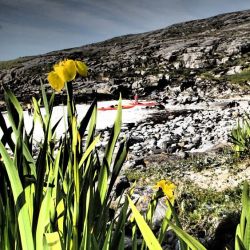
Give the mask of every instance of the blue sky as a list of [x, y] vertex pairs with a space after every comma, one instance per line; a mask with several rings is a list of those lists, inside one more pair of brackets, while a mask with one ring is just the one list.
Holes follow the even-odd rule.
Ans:
[[0, 60], [4, 60], [13, 59], [22, 56], [39, 54], [61, 49], [69, 48], [104, 40], [116, 36], [134, 33], [144, 32], [165, 27], [175, 23], [207, 17], [227, 12], [250, 9], [250, 0], [140, 0], [0, 0]]

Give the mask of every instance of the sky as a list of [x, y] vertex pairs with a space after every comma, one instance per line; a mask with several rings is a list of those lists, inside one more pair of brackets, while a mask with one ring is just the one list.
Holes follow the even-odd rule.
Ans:
[[108, 39], [117, 36], [145, 32], [166, 27], [175, 23], [208, 17], [223, 13], [250, 9], [250, 0], [0, 0], [0, 61], [12, 59], [22, 56], [35, 55], [57, 50], [75, 47]]

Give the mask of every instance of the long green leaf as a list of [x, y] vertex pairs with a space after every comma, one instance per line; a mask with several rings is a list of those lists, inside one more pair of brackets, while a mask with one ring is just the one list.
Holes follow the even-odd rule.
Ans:
[[[1, 142], [0, 143], [0, 152], [2, 156], [3, 160], [10, 182], [12, 191], [14, 198], [14, 200], [19, 210], [18, 213], [18, 223], [21, 240], [23, 249], [29, 249], [33, 250], [34, 248], [33, 240], [32, 235], [31, 225], [29, 217], [28, 208], [26, 203], [25, 200], [20, 200], [25, 197], [24, 196], [24, 191], [16, 168], [8, 153]], [[17, 202], [22, 202], [23, 204], [18, 205]]]
[[242, 241], [243, 236], [242, 238], [240, 230], [240, 225], [238, 225], [236, 229], [235, 238], [235, 250], [246, 250], [246, 249]]
[[113, 153], [118, 137], [120, 133], [122, 121], [122, 102], [121, 95], [118, 104], [117, 113], [114, 125], [111, 132], [110, 139], [107, 146], [105, 150], [105, 153], [104, 158], [108, 165], [109, 166], [110, 166], [112, 159]]
[[[116, 249], [114, 248], [120, 249], [124, 249], [125, 228], [125, 224], [127, 219], [128, 201], [128, 199], [126, 199], [123, 205], [120, 214], [119, 212], [119, 217], [116, 224], [112, 237], [111, 249]], [[116, 220], [115, 218], [114, 220]]]
[[[20, 121], [24, 120], [23, 119], [23, 112], [22, 108], [20, 104], [14, 95], [9, 89], [5, 89], [5, 97], [7, 108], [8, 114], [8, 118], [9, 120], [16, 139], [20, 136], [21, 136], [18, 129]], [[29, 164], [30, 169], [33, 176], [36, 177], [35, 163], [33, 158], [26, 144], [24, 144], [23, 147], [23, 154], [25, 158]]]
[[96, 145], [99, 141], [100, 139], [100, 135], [98, 135], [89, 146], [84, 153], [80, 161], [79, 166], [80, 167], [82, 167], [83, 164], [89, 155], [94, 149]]
[[86, 130], [87, 126], [88, 125], [91, 118], [93, 114], [94, 114], [96, 117], [96, 114], [93, 113], [97, 113], [95, 112], [97, 111], [93, 109], [97, 109], [97, 100], [95, 99], [90, 106], [86, 114], [80, 123], [80, 125], [79, 132], [81, 137], [83, 136]]
[[[171, 211], [171, 213], [176, 224], [176, 226], [180, 228], [181, 230], [182, 228], [182, 227], [177, 214], [173, 206], [169, 200], [167, 199], [168, 210], [169, 208]], [[186, 245], [184, 241], [181, 239], [180, 238], [180, 243], [181, 249], [186, 249]], [[169, 220], [171, 219], [167, 217], [166, 220], [167, 218], [166, 223], [168, 219]]]
[[41, 111], [40, 104], [41, 100], [37, 101], [34, 96], [33, 98], [32, 96], [32, 101], [34, 110], [34, 114], [33, 116], [34, 122], [38, 121], [41, 125], [43, 127], [43, 131], [45, 130], [45, 126], [43, 117]]
[[111, 177], [107, 194], [107, 196], [108, 198], [111, 192], [115, 182], [120, 172], [124, 162], [125, 162], [127, 156], [128, 150], [128, 141], [124, 140], [120, 145], [120, 146], [117, 153], [114, 163], [113, 171], [112, 172]]
[[122, 118], [122, 108], [121, 97], [120, 97], [118, 105], [117, 114], [115, 122], [110, 136], [110, 139], [106, 148], [103, 160], [103, 163], [100, 172], [98, 180], [98, 189], [100, 193], [100, 198], [102, 205], [106, 196], [107, 189], [107, 185], [110, 168], [111, 163], [114, 149], [119, 135], [120, 133]]
[[247, 211], [249, 191], [249, 187], [246, 181], [243, 186], [242, 201], [242, 211], [240, 220], [240, 224], [241, 240], [244, 242], [245, 233], [247, 221], [246, 219], [247, 215]]
[[91, 239], [92, 235], [90, 231], [91, 231], [91, 227], [90, 229], [92, 223], [89, 223], [89, 217], [90, 207], [89, 209], [90, 203], [90, 187], [89, 187], [86, 193], [85, 208], [86, 206], [84, 217], [83, 215], [84, 220], [83, 227], [83, 235], [81, 245], [81, 249], [89, 249], [90, 247]]
[[50, 112], [50, 110], [47, 97], [45, 90], [44, 85], [42, 81], [42, 79], [40, 79], [41, 89], [42, 94], [42, 98], [45, 110], [46, 110], [46, 114], [49, 114]]
[[[44, 144], [43, 142], [42, 148], [40, 152], [36, 163], [37, 175], [36, 191], [35, 200], [34, 210], [38, 212], [43, 199], [43, 190], [45, 179], [45, 174], [48, 167], [46, 162], [48, 150], [48, 139], [49, 129], [47, 129], [45, 133]], [[34, 233], [36, 228], [37, 222], [37, 217], [34, 217], [33, 220], [33, 231]], [[47, 122], [48, 125], [50, 123], [51, 113], [49, 119]], [[49, 126], [50, 125], [45, 126], [48, 128]]]
[[[42, 202], [38, 218], [38, 220], [36, 232], [36, 249], [39, 250], [43, 250], [44, 248], [44, 243], [43, 245], [45, 229], [46, 227], [49, 223], [50, 222], [49, 217], [50, 210], [49, 209], [52, 196], [51, 193], [51, 188], [48, 187], [46, 194]], [[49, 186], [48, 184], [47, 186]]]
[[166, 219], [174, 232], [175, 232], [178, 237], [185, 242], [190, 249], [195, 250], [206, 250], [206, 249], [200, 242], [190, 235], [183, 230], [178, 227], [172, 223], [167, 219]]
[[[158, 238], [160, 245], [163, 241], [165, 236], [165, 234], [169, 225], [168, 222], [170, 220], [172, 215], [172, 212], [169, 208], [166, 212], [166, 214], [162, 222], [162, 223], [159, 234]], [[168, 218], [168, 221], [167, 220]]]
[[[89, 122], [88, 133], [86, 144], [86, 150], [92, 142], [94, 137], [96, 125], [97, 113], [97, 106], [94, 106], [93, 109], [93, 113], [92, 111], [91, 117]], [[81, 123], [80, 129], [82, 129], [83, 122], [82, 120], [82, 125]], [[82, 131], [81, 133], [83, 133]]]
[[72, 139], [72, 149], [71, 149], [73, 154], [72, 158], [73, 162], [73, 170], [74, 190], [74, 201], [73, 220], [73, 249], [78, 249], [78, 229], [79, 211], [80, 189], [80, 183], [79, 168], [77, 160], [77, 156], [78, 152], [77, 148], [78, 142], [77, 143], [78, 138], [77, 121], [76, 117], [74, 115], [71, 117]]
[[[128, 196], [129, 205], [132, 211], [138, 226], [146, 243], [147, 247], [151, 250], [160, 250], [162, 249], [158, 241], [153, 233], [147, 224], [144, 219], [135, 206], [130, 198]], [[201, 248], [200, 250], [202, 250]]]
[[102, 246], [102, 250], [109, 250], [110, 248], [110, 244], [111, 238], [113, 227], [113, 223], [110, 224], [112, 225], [110, 225], [108, 230], [106, 236], [103, 247]]
[[62, 250], [62, 244], [61, 246], [60, 236], [58, 232], [54, 232], [52, 233], [45, 233], [45, 239], [46, 241], [44, 249], [53, 250]]
[[5, 97], [6, 105], [8, 113], [8, 118], [9, 120], [15, 135], [16, 136], [18, 132], [18, 126], [20, 121], [23, 117], [23, 112], [22, 108], [20, 104], [14, 95], [9, 89], [5, 88]]

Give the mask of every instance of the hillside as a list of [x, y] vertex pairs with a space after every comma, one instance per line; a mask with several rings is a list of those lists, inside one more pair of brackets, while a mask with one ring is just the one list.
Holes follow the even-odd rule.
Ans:
[[83, 102], [92, 98], [92, 90], [96, 89], [101, 99], [109, 99], [115, 97], [121, 91], [124, 97], [131, 97], [136, 91], [141, 95], [159, 99], [174, 94], [165, 85], [174, 87], [183, 85], [181, 89], [191, 86], [195, 88], [196, 93], [202, 97], [207, 96], [211, 97], [216, 96], [220, 93], [226, 96], [233, 94], [248, 93], [249, 85], [246, 79], [249, 73], [243, 70], [250, 68], [250, 10], [225, 14], [205, 19], [176, 24], [165, 28], [145, 33], [116, 37], [102, 42], [75, 48], [56, 51], [41, 55], [20, 58], [10, 61], [0, 62], [0, 94], [4, 93], [2, 86], [7, 86], [13, 90], [20, 100], [28, 103], [31, 95], [38, 95], [40, 83], [40, 78], [46, 79], [46, 75], [51, 69], [53, 64], [64, 58], [84, 60], [90, 68], [89, 78], [84, 80], [79, 78], [75, 86], [79, 100]]

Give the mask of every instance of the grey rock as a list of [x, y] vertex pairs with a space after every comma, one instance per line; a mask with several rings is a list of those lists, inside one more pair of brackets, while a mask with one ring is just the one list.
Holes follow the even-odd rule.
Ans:
[[242, 66], [241, 65], [237, 65], [239, 66], [235, 66], [230, 68], [229, 69], [226, 74], [229, 75], [233, 75], [241, 72], [242, 70]]
[[184, 149], [188, 151], [194, 148], [195, 148], [196, 145], [194, 144], [188, 144], [184, 146]]

